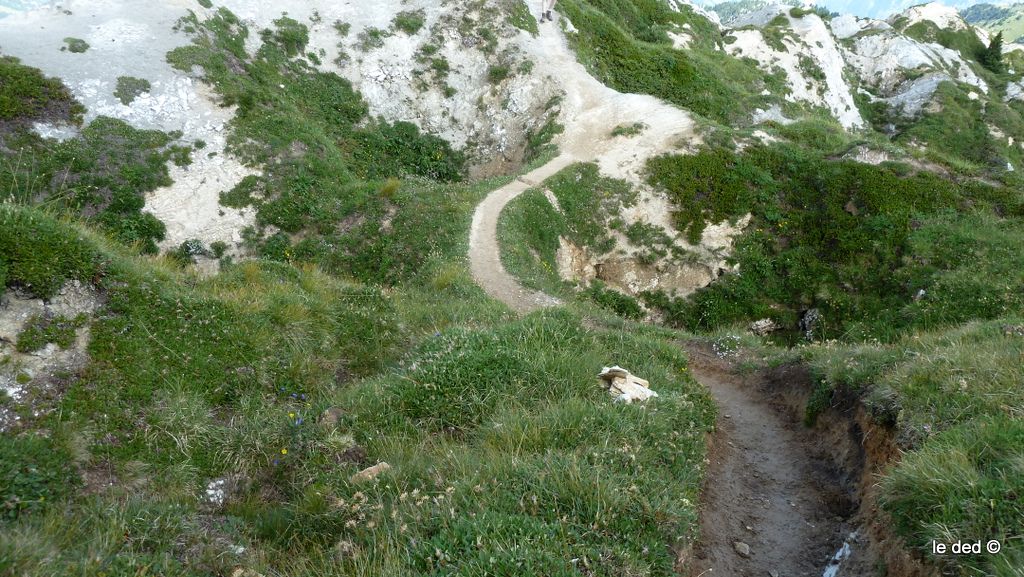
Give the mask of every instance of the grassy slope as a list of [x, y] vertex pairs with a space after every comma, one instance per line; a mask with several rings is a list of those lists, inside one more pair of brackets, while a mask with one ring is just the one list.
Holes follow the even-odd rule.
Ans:
[[[766, 105], [767, 101], [760, 93], [764, 87], [764, 77], [753, 64], [736, 59], [715, 48], [721, 41], [720, 34], [708, 20], [684, 5], [678, 13], [657, 0], [630, 2], [618, 0], [567, 0], [560, 3], [560, 8], [579, 31], [569, 39], [580, 60], [596, 78], [620, 91], [654, 95], [691, 110], [700, 115], [724, 123], [740, 120], [755, 107]], [[685, 32], [694, 38], [693, 46], [685, 51], [673, 49], [667, 31], [681, 31], [685, 23], [692, 27]]]
[[[649, 295], [649, 302], [669, 309], [670, 318], [692, 329], [712, 329], [742, 320], [772, 317], [786, 326], [795, 326], [797, 313], [813, 307], [823, 312], [828, 326], [819, 326], [819, 338], [890, 339], [906, 330], [936, 327], [975, 318], [990, 318], [1020, 308], [1013, 288], [1020, 282], [1001, 247], [1019, 231], [1023, 200], [1011, 175], [1005, 185], [952, 175], [944, 176], [895, 162], [874, 166], [840, 159], [851, 149], [863, 143], [878, 145], [871, 135], [851, 136], [829, 122], [804, 121], [775, 130], [787, 143], [750, 146], [741, 155], [733, 152], [731, 138], [714, 137], [718, 142], [697, 155], [657, 157], [648, 163], [648, 179], [686, 209], [674, 214], [678, 227], [692, 233], [709, 222], [753, 212], [754, 222], [739, 242], [735, 258], [743, 270], [674, 307], [661, 295]], [[964, 279], [985, 269], [1000, 281], [998, 295], [985, 290], [985, 304], [977, 288], [951, 282], [952, 277]], [[949, 247], [962, 242], [973, 248], [940, 258], [928, 252], [929, 243]], [[998, 255], [1000, 265], [967, 257], [975, 253]], [[976, 227], [970, 239], [949, 234], [958, 227]], [[930, 298], [914, 304], [910, 299], [923, 288]]]
[[[890, 345], [871, 344], [810, 346], [800, 352], [820, 377], [821, 385], [811, 413], [830, 402], [833, 394], [860, 394], [877, 421], [893, 425], [906, 452], [900, 463], [882, 479], [882, 506], [893, 518], [895, 529], [914, 547], [955, 574], [1017, 577], [1024, 561], [1020, 519], [1024, 518], [1024, 504], [1019, 497], [1024, 489], [1024, 420], [1024, 380], [1019, 363], [1024, 350], [1024, 327], [1019, 314], [985, 322], [972, 321], [946, 330], [916, 333]], [[959, 539], [999, 540], [1004, 548], [999, 555], [986, 554], [955, 557], [930, 555], [932, 539], [944, 542]]]
[[[665, 544], [692, 538], [695, 493], [710, 410], [707, 400], [680, 371], [686, 363], [664, 339], [672, 334], [614, 320], [583, 306], [514, 321], [473, 287], [460, 261], [469, 205], [484, 191], [409, 177], [397, 188], [359, 170], [359, 154], [332, 151], [351, 129], [323, 124], [322, 111], [297, 109], [289, 99], [260, 93], [263, 74], [277, 82], [286, 51], [302, 31], [285, 22], [292, 35], [268, 42], [260, 73], [224, 90], [234, 74], [213, 77], [218, 89], [301, 126], [277, 130], [252, 124], [250, 135], [283, 136], [246, 153], [280, 159], [294, 133], [323, 148], [326, 168], [295, 180], [257, 183], [281, 192], [254, 200], [268, 206], [299, 189], [295, 202], [323, 214], [314, 221], [299, 219], [296, 230], [327, 236], [321, 227], [345, 215], [395, 213], [410, 244], [356, 245], [335, 265], [324, 250], [296, 254], [297, 244], [254, 242], [279, 262], [237, 264], [211, 280], [196, 280], [163, 263], [126, 255], [117, 245], [30, 209], [4, 207], [0, 232], [0, 280], [48, 294], [70, 277], [97, 283], [111, 300], [93, 324], [92, 363], [57, 408], [0, 445], [5, 503], [13, 513], [0, 528], [0, 569], [32, 574], [228, 574], [237, 563], [269, 574], [534, 573], [575, 575], [571, 557], [596, 574], [669, 574], [673, 559]], [[778, 293], [795, 307], [841, 295], [851, 319], [875, 319], [860, 302], [905, 303], [898, 316], [909, 330], [985, 318], [996, 320], [892, 338], [893, 345], [857, 344], [808, 348], [807, 357], [823, 377], [819, 408], [836, 388], [850, 386], [866, 394], [878, 417], [898, 426], [911, 453], [884, 483], [887, 507], [902, 533], [923, 547], [929, 535], [1011, 535], [1019, 518], [1020, 408], [1017, 337], [1004, 336], [1002, 325], [1019, 323], [1018, 196], [974, 185], [915, 182], [906, 199], [883, 196], [915, 179], [904, 168], [858, 169], [826, 159], [850, 143], [803, 124], [783, 134], [797, 143], [835, 142], [834, 150], [756, 150], [746, 176], [790, 193], [769, 199], [729, 186], [694, 191], [681, 188], [679, 160], [662, 160], [660, 184], [708, 204], [683, 216], [690, 223], [753, 206], [772, 235], [751, 236], [748, 242], [769, 251], [741, 256], [762, 282], [748, 287], [761, 296], [790, 270], [806, 271], [811, 284]], [[612, 406], [592, 383], [595, 367], [610, 362], [626, 363], [655, 382], [662, 397], [647, 409]], [[400, 289], [386, 291], [328, 276], [303, 261], [374, 281], [376, 272], [399, 268]], [[223, 474], [239, 476], [242, 488], [222, 507], [201, 502], [207, 480]], [[964, 566], [1006, 576], [1020, 565], [1021, 549], [1010, 541], [1003, 557], [967, 559]], [[310, 190], [337, 176], [351, 186], [328, 197], [338, 202], [367, 197], [336, 213], [322, 208]], [[348, 484], [347, 474], [382, 458], [395, 469], [372, 487]], [[854, 278], [856, 270], [876, 270], [865, 258], [904, 271], [894, 295], [879, 290], [882, 275]], [[418, 202], [420, 189], [428, 205], [448, 205], [454, 223], [438, 233]], [[363, 255], [412, 254], [409, 266], [355, 267]], [[287, 82], [323, 82], [347, 95], [335, 103], [359, 107], [333, 78], [308, 80], [301, 64], [291, 63]], [[192, 51], [215, 69], [231, 58], [200, 43]], [[407, 148], [382, 164], [407, 177]], [[319, 423], [316, 417], [327, 406], [342, 410], [337, 424]], [[813, 264], [822, 255], [842, 265], [826, 274]], [[289, 203], [261, 211], [267, 219], [289, 215]], [[907, 304], [915, 286], [928, 287], [929, 298]], [[586, 219], [571, 219], [564, 232], [579, 234]], [[595, 200], [565, 189], [559, 199]], [[823, 242], [838, 229], [849, 242]], [[800, 225], [796, 234], [779, 229], [792, 219]], [[850, 185], [857, 216], [846, 209]], [[643, 19], [628, 25], [643, 38]], [[523, 196], [542, 212], [539, 195]], [[872, 242], [881, 229], [892, 242]]]
[[[199, 42], [173, 59], [200, 58], [220, 94], [260, 109], [255, 117], [241, 116], [232, 129], [237, 147], [255, 161], [279, 159], [296, 139], [319, 154], [275, 171], [256, 199], [263, 219], [279, 218], [289, 202], [311, 204], [316, 222], [297, 221], [306, 238], [334, 238], [322, 228], [345, 213], [374, 222], [386, 213], [396, 232], [337, 252], [305, 252], [291, 241], [276, 254], [267, 238], [253, 241], [271, 258], [226, 266], [218, 276], [196, 279], [173, 259], [138, 256], [76, 221], [54, 218], [46, 208], [0, 205], [0, 278], [6, 286], [49, 297], [70, 278], [97, 287], [107, 304], [89, 323], [92, 335], [88, 368], [70, 379], [49, 413], [23, 414], [20, 428], [0, 437], [0, 499], [5, 505], [0, 527], [0, 573], [43, 575], [231, 575], [237, 565], [268, 575], [523, 574], [670, 575], [679, 549], [695, 537], [696, 499], [703, 467], [704, 437], [714, 417], [710, 400], [685, 372], [686, 360], [667, 332], [629, 323], [582, 305], [516, 319], [472, 284], [463, 260], [472, 205], [491, 184], [437, 183], [431, 175], [410, 177], [408, 147], [348, 148], [359, 129], [335, 126], [321, 108], [299, 108], [291, 96], [263, 94], [260, 78], [285, 79], [293, 87], [319, 82], [344, 110], [362, 105], [337, 77], [324, 78], [277, 52], [301, 38], [301, 28], [279, 22], [290, 33], [281, 41], [268, 32], [262, 56], [245, 62], [246, 74], [224, 72], [242, 29], [224, 12], [212, 24], [226, 28]], [[662, 396], [645, 406], [616, 406], [593, 377], [602, 365], [620, 363], [650, 379]], [[375, 484], [352, 484], [349, 475], [383, 459], [394, 467]], [[370, 153], [405, 179], [395, 187], [362, 170]], [[328, 178], [343, 180], [324, 197], [357, 208], [317, 215]], [[205, 500], [209, 481], [227, 478], [230, 496], [220, 505]], [[387, 289], [326, 274], [322, 270], [398, 286]], [[298, 177], [306, 178], [307, 188], [292, 187]], [[299, 173], [320, 162], [319, 172]]]
[[[914, 175], [904, 167], [837, 162], [791, 147], [757, 150], [737, 158], [721, 149], [689, 157], [663, 157], [652, 162], [651, 176], [673, 188], [683, 185], [671, 178], [685, 174], [684, 184], [707, 187], [685, 193], [704, 199], [710, 219], [754, 210], [756, 230], [740, 246], [741, 273], [701, 293], [691, 305], [719, 323], [699, 328], [713, 336], [729, 335], [731, 327], [722, 301], [745, 307], [763, 298], [764, 314], [792, 324], [800, 307], [819, 306], [831, 323], [849, 314], [846, 328], [824, 327], [827, 336], [844, 329], [841, 340], [801, 346], [796, 354], [811, 365], [821, 384], [808, 408], [809, 421], [835, 400], [861, 395], [878, 424], [894, 428], [908, 456], [883, 480], [884, 508], [892, 515], [897, 532], [926, 554], [933, 539], [949, 541], [949, 536], [978, 535], [1004, 543], [1004, 555], [937, 559], [955, 571], [980, 571], [1002, 576], [1015, 575], [1024, 551], [1019, 540], [1023, 379], [1017, 367], [1024, 347], [1023, 263], [1016, 248], [1024, 241], [1019, 191], [953, 183], [928, 174]], [[590, 209], [558, 214], [540, 191], [529, 191], [511, 203], [499, 224], [506, 266], [521, 278], [548, 290], [559, 290], [554, 255], [559, 235], [587, 245], [587, 230], [601, 230], [593, 217], [601, 200], [609, 198], [586, 165], [578, 165], [545, 182], [562, 204]], [[808, 299], [786, 316], [778, 305], [797, 295]], [[814, 300], [830, 294], [848, 305], [841, 310]], [[916, 301], [911, 298], [918, 287], [926, 287], [928, 296]], [[757, 166], [777, 167], [777, 176], [758, 172]], [[759, 195], [744, 178], [755, 179], [765, 194]], [[847, 212], [846, 200], [852, 199], [858, 215]], [[880, 345], [877, 335], [895, 342]], [[693, 214], [677, 215], [689, 222]], [[857, 333], [872, 330], [867, 339]]]
[[[8, 206], [0, 214], [0, 249], [8, 265], [8, 284], [58, 287], [63, 278], [97, 279], [110, 304], [92, 324], [91, 363], [52, 413], [2, 441], [7, 463], [34, 463], [34, 468], [0, 469], [5, 501], [15, 508], [4, 523], [0, 565], [19, 574], [54, 575], [105, 570], [114, 575], [137, 574], [141, 567], [172, 576], [227, 572], [235, 563], [285, 574], [377, 574], [451, 572], [574, 574], [571, 558], [611, 575], [640, 571], [669, 575], [675, 557], [665, 546], [692, 540], [705, 434], [712, 412], [708, 399], [685, 375], [685, 357], [655, 332], [571, 310], [537, 314], [513, 323], [471, 286], [464, 273], [428, 298], [415, 288], [386, 296], [376, 289], [339, 282], [313, 269], [257, 261], [233, 266], [217, 277], [200, 282], [131, 257], [36, 211]], [[656, 382], [662, 397], [645, 407], [618, 406], [597, 386], [593, 374], [609, 362], [623, 363]], [[242, 487], [221, 507], [203, 503], [202, 494], [208, 480], [226, 475]], [[395, 468], [374, 486], [350, 484], [347, 475], [382, 459]], [[327, 407], [341, 408], [338, 425], [318, 423], [317, 416]], [[66, 270], [47, 271], [37, 259], [54, 256]], [[35, 242], [23, 242], [28, 230], [47, 231]], [[40, 446], [62, 457], [47, 462]], [[230, 553], [232, 543], [246, 548], [242, 555]], [[96, 484], [98, 478], [114, 480], [111, 488]], [[337, 563], [337, 543], [348, 550]], [[354, 376], [378, 375], [350, 384]]]

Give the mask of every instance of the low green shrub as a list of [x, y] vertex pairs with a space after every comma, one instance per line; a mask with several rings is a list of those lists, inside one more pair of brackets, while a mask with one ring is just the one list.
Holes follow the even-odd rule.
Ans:
[[148, 93], [151, 89], [151, 84], [148, 80], [144, 79], [127, 76], [120, 76], [117, 80], [117, 86], [114, 95], [125, 105], [129, 105], [141, 94]]
[[547, 154], [552, 154], [557, 150], [557, 146], [552, 143], [555, 137], [564, 131], [564, 126], [557, 122], [557, 115], [552, 114], [547, 117], [544, 123], [539, 129], [533, 130], [528, 130], [526, 136], [526, 145], [524, 153], [524, 162], [528, 164]]
[[73, 495], [80, 482], [74, 468], [68, 466], [68, 455], [49, 439], [35, 436], [18, 436], [5, 434], [0, 437], [0, 526], [22, 516], [38, 512], [52, 504], [58, 504], [67, 497]]
[[622, 136], [630, 137], [639, 135], [649, 127], [644, 123], [640, 122], [636, 122], [628, 125], [624, 124], [616, 126], [611, 132], [611, 136], [615, 137]]
[[377, 28], [370, 27], [365, 29], [359, 33], [358, 38], [357, 47], [360, 51], [364, 52], [383, 47], [385, 39], [392, 35], [388, 31]]
[[721, 148], [696, 155], [668, 155], [655, 158], [648, 162], [649, 182], [668, 191], [674, 203], [679, 209], [673, 213], [676, 229], [685, 231], [691, 244], [699, 244], [706, 224], [738, 217], [750, 210], [753, 200], [756, 182], [764, 177], [753, 165], [743, 162], [732, 152]]
[[275, 30], [271, 31], [264, 31], [262, 37], [265, 42], [274, 42], [290, 57], [301, 55], [304, 51], [309, 41], [308, 27], [288, 17], [283, 17], [274, 21]]
[[499, 84], [510, 76], [510, 68], [506, 65], [493, 65], [488, 68], [487, 75], [488, 81], [492, 84]]
[[591, 300], [600, 306], [611, 311], [624, 318], [629, 319], [638, 320], [644, 318], [644, 311], [634, 298], [614, 290], [608, 289], [599, 281], [594, 280], [590, 286], [582, 292], [583, 296]]
[[415, 35], [423, 27], [425, 20], [425, 12], [422, 10], [404, 11], [398, 13], [392, 21], [393, 27], [403, 32], [408, 35]]
[[42, 349], [48, 344], [52, 343], [63, 349], [69, 348], [74, 342], [76, 335], [76, 330], [84, 325], [87, 319], [83, 317], [69, 318], [58, 316], [51, 318], [40, 316], [35, 316], [28, 321], [25, 327], [17, 337], [16, 350], [22, 353], [31, 353]]
[[90, 282], [102, 273], [103, 267], [99, 255], [91, 245], [51, 219], [31, 210], [11, 205], [0, 205], [0, 254], [6, 262], [7, 273], [6, 284], [18, 286], [36, 297], [47, 299], [53, 297], [68, 280], [76, 279], [85, 282]]

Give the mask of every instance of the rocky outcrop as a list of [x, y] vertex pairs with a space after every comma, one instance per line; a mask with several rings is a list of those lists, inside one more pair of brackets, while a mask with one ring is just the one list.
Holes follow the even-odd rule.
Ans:
[[905, 19], [908, 26], [921, 22], [930, 22], [942, 29], [957, 30], [965, 30], [970, 28], [957, 10], [940, 2], [932, 2], [910, 7], [901, 14], [893, 16], [892, 19]]
[[[791, 102], [803, 102], [828, 109], [839, 122], [848, 129], [861, 128], [866, 124], [855, 103], [852, 89], [844, 75], [846, 65], [838, 45], [824, 21], [817, 14], [807, 14], [795, 19], [787, 6], [770, 6], [729, 23], [738, 28], [729, 32], [727, 51], [738, 57], [748, 57], [756, 60], [761, 68], [767, 72], [782, 70], [786, 76], [789, 92], [784, 97]], [[783, 27], [785, 33], [776, 41], [769, 42], [765, 35], [770, 26], [774, 35]], [[786, 22], [785, 27], [775, 23], [780, 19]]]
[[[0, 433], [16, 426], [24, 414], [40, 416], [52, 410], [63, 388], [62, 382], [85, 366], [88, 361], [87, 347], [89, 342], [91, 317], [102, 305], [102, 298], [93, 288], [76, 281], [69, 281], [55, 297], [47, 301], [31, 297], [16, 290], [8, 291], [0, 297], [0, 358], [5, 359], [0, 365], [0, 395], [9, 401], [0, 405]], [[59, 338], [43, 336], [45, 328], [58, 328], [66, 336]]]
[[[294, 0], [228, 0], [220, 2], [256, 29], [269, 28], [282, 11], [309, 26], [309, 51], [323, 51], [320, 67], [349, 79], [368, 104], [372, 114], [391, 120], [409, 121], [465, 150], [480, 174], [498, 173], [521, 161], [527, 134], [538, 131], [547, 119], [546, 105], [562, 92], [524, 52], [520, 45], [534, 40], [529, 34], [512, 26], [504, 15], [504, 3], [441, 3], [431, 0], [381, 0], [370, 3], [353, 3]], [[395, 29], [394, 21], [399, 13], [420, 15], [423, 24], [415, 31]], [[491, 73], [497, 68], [507, 70], [507, 77], [499, 79]], [[338, 21], [349, 26], [342, 34], [335, 26]]]
[[[805, 14], [797, 19], [789, 6], [771, 5], [738, 16], [726, 23], [727, 50], [736, 56], [753, 58], [766, 73], [783, 71], [787, 81], [787, 100], [825, 108], [846, 128], [859, 128], [865, 124], [855, 103], [854, 91], [862, 91], [875, 101], [883, 101], [907, 116], [917, 116], [932, 99], [939, 85], [946, 81], [962, 82], [982, 94], [988, 94], [989, 86], [958, 52], [932, 42], [922, 42], [900, 31], [917, 23], [928, 22], [941, 29], [978, 33], [982, 41], [987, 40], [984, 35], [967, 24], [954, 9], [933, 3], [914, 7], [885, 21], [848, 15], [838, 16], [826, 23], [815, 14]], [[759, 110], [752, 122], [781, 121], [781, 112], [772, 114]], [[1024, 86], [1010, 85], [1007, 98], [1024, 98]]]

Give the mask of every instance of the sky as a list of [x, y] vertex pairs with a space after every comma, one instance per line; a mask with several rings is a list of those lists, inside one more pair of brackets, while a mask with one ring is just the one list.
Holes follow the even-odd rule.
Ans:
[[[895, 12], [899, 12], [909, 7], [927, 2], [929, 0], [817, 0], [813, 3], [825, 6], [831, 10], [841, 13], [848, 13], [860, 16], [881, 17], [886, 17]], [[960, 8], [964, 8], [978, 3], [987, 2], [995, 4], [1005, 3], [994, 0], [943, 0], [944, 4]], [[723, 0], [698, 0], [698, 3], [708, 6], [716, 4]]]

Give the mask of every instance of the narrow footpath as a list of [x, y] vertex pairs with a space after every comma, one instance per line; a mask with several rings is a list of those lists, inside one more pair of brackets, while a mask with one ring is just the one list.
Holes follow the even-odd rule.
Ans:
[[[701, 539], [694, 551], [693, 576], [754, 577], [866, 577], [873, 574], [860, 563], [829, 561], [834, 557], [844, 557], [844, 545], [852, 530], [846, 520], [853, 508], [826, 464], [816, 459], [811, 434], [771, 406], [761, 383], [736, 376], [724, 362], [699, 350], [689, 350], [694, 377], [710, 389], [721, 413], [709, 456], [710, 464], [702, 502]], [[695, 139], [693, 122], [685, 112], [649, 96], [621, 94], [596, 81], [577, 61], [560, 30], [551, 24], [541, 27], [536, 56], [561, 81], [566, 94], [562, 117], [566, 129], [557, 142], [562, 155], [491, 193], [476, 207], [470, 237], [469, 259], [473, 278], [488, 294], [521, 314], [561, 303], [556, 298], [524, 287], [503, 268], [496, 226], [503, 208], [513, 199], [575, 162], [598, 162], [603, 172], [638, 170], [639, 159], [670, 150], [682, 139]], [[640, 121], [649, 127], [638, 139], [625, 141], [609, 136], [616, 125]]]

